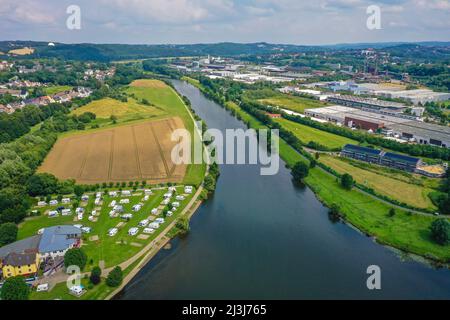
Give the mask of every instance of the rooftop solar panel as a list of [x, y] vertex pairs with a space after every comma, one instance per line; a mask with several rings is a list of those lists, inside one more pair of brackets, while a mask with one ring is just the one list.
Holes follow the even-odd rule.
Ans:
[[420, 159], [412, 157], [394, 153], [387, 153], [383, 156], [386, 158], [387, 158], [399, 161], [408, 162], [414, 164], [416, 164]]
[[357, 146], [358, 145], [347, 144], [344, 148], [344, 150], [349, 150], [349, 151], [366, 153], [374, 155], [380, 155], [381, 151], [382, 150], [373, 149], [365, 147]]

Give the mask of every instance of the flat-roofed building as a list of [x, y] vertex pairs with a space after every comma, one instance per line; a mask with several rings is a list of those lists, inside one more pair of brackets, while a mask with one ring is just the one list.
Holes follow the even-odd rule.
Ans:
[[414, 172], [424, 174], [420, 168], [423, 164], [421, 159], [405, 155], [395, 153], [387, 152], [382, 151], [384, 150], [373, 149], [365, 147], [350, 144], [346, 144], [341, 152], [341, 156], [358, 160], [371, 163], [377, 164], [393, 168], [410, 172]]
[[382, 109], [394, 111], [401, 112], [407, 109], [407, 105], [395, 102], [381, 100], [375, 99], [364, 98], [355, 96], [347, 95], [334, 95], [327, 98], [327, 100], [333, 103], [350, 107], [364, 109], [382, 110]]
[[440, 102], [450, 100], [450, 93], [442, 92], [435, 92], [429, 89], [418, 89], [414, 90], [389, 91], [379, 91], [374, 94], [390, 98], [397, 98], [405, 100], [410, 102], [415, 105], [422, 104], [422, 105], [428, 102]]
[[354, 112], [358, 111], [358, 109], [342, 106], [336, 105], [334, 106], [330, 106], [321, 108], [305, 109], [304, 114], [309, 117], [320, 119], [335, 123], [343, 124], [345, 119], [346, 113]]
[[415, 172], [418, 167], [422, 164], [422, 161], [418, 158], [403, 155], [389, 152], [388, 152], [383, 155], [381, 159], [381, 163], [382, 165], [394, 168], [411, 172]]
[[447, 126], [443, 126], [416, 121], [409, 121], [411, 122], [398, 123], [392, 124], [389, 126], [395, 134], [405, 139], [412, 140], [420, 144], [431, 145], [442, 147], [450, 148], [450, 127]]
[[348, 145], [345, 145], [341, 152], [341, 156], [349, 158], [351, 158], [363, 161], [373, 163], [380, 163], [381, 158], [383, 154], [384, 153], [380, 150], [364, 147], [350, 144], [346, 144]]
[[369, 130], [374, 132], [385, 127], [385, 125], [383, 121], [379, 121], [369, 120], [366, 118], [360, 116], [354, 115], [356, 116], [346, 116], [344, 122], [347, 127], [361, 129], [369, 131]]

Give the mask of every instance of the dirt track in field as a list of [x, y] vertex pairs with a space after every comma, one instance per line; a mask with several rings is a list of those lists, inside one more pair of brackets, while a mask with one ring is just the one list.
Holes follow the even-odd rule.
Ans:
[[186, 165], [175, 165], [171, 159], [171, 151], [178, 142], [171, 141], [171, 135], [174, 130], [184, 127], [182, 120], [177, 117], [156, 121], [152, 121], [117, 127], [79, 135], [69, 136], [58, 140], [38, 171], [50, 173], [63, 180], [73, 179], [82, 184], [93, 184], [105, 182], [117, 182], [140, 181], [145, 180], [150, 183], [182, 182], [186, 171]]

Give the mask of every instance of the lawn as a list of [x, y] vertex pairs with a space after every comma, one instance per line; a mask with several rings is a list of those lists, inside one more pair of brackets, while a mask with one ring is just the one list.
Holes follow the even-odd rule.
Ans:
[[327, 105], [317, 100], [296, 96], [287, 95], [283, 94], [278, 94], [270, 98], [260, 99], [259, 102], [265, 104], [291, 110], [300, 113], [304, 113], [305, 109], [308, 109], [324, 107]]
[[70, 86], [51, 86], [47, 87], [44, 87], [43, 89], [46, 95], [53, 95], [60, 92], [67, 91], [71, 90], [73, 88]]
[[312, 170], [306, 181], [308, 184], [327, 205], [336, 204], [340, 207], [341, 212], [345, 214], [345, 219], [359, 229], [376, 236], [378, 241], [399, 248], [425, 256], [434, 257], [446, 261], [450, 261], [450, 246], [445, 247], [438, 245], [431, 239], [430, 234], [429, 227], [436, 217], [411, 214], [397, 209], [395, 217], [388, 217], [388, 213], [390, 206], [375, 200], [361, 193], [353, 191], [347, 191], [340, 187], [334, 178], [317, 168]]
[[348, 162], [339, 158], [325, 155], [321, 155], [320, 161], [341, 174], [346, 173], [351, 174], [358, 183], [373, 189], [378, 193], [407, 204], [419, 208], [436, 210], [428, 195], [433, 189], [426, 188], [397, 179], [393, 176], [383, 175], [354, 166]]
[[304, 143], [306, 144], [312, 141], [331, 149], [338, 149], [342, 148], [345, 144], [358, 144], [358, 142], [354, 140], [344, 137], [323, 131], [307, 126], [285, 119], [275, 119], [275, 121], [279, 123], [286, 129], [292, 132], [298, 138]]
[[[111, 267], [117, 265], [127, 260], [143, 249], [144, 246], [152, 241], [166, 226], [179, 217], [179, 215], [183, 209], [189, 202], [193, 195], [186, 196], [186, 200], [180, 201], [181, 207], [177, 209], [172, 217], [167, 217], [164, 224], [147, 239], [139, 239], [135, 236], [128, 235], [128, 230], [132, 227], [136, 227], [140, 221], [151, 217], [155, 218], [162, 217], [162, 210], [159, 210], [159, 216], [154, 216], [150, 213], [153, 208], [158, 208], [167, 189], [159, 190], [154, 189], [154, 193], [150, 196], [148, 201], [143, 201], [144, 196], [142, 191], [136, 193], [132, 197], [125, 197], [130, 200], [130, 204], [124, 204], [124, 213], [133, 213], [133, 218], [127, 222], [119, 217], [115, 218], [110, 218], [109, 213], [111, 209], [109, 206], [112, 200], [118, 201], [124, 197], [112, 198], [105, 194], [103, 204], [96, 209], [100, 212], [97, 222], [88, 221], [88, 217], [95, 208], [94, 201], [95, 196], [91, 195], [85, 207], [86, 211], [82, 221], [75, 221], [76, 216], [73, 209], [71, 216], [59, 216], [55, 218], [50, 218], [44, 214], [37, 217], [29, 218], [19, 226], [19, 230], [18, 239], [22, 239], [36, 234], [39, 229], [51, 226], [67, 224], [80, 224], [92, 228], [92, 233], [83, 235], [83, 249], [91, 261], [88, 268], [98, 265], [101, 260], [105, 261], [105, 267]], [[126, 223], [119, 228], [119, 232], [113, 237], [108, 236], [107, 232], [111, 228], [116, 227], [121, 221]], [[138, 203], [143, 203], [143, 208], [138, 212], [132, 212], [132, 206]], [[45, 212], [50, 209], [54, 210], [58, 206], [51, 207], [39, 208], [40, 212]], [[99, 236], [98, 240], [90, 241], [92, 236]], [[179, 195], [184, 190], [178, 187]], [[67, 208], [71, 208], [71, 205], [66, 205]]]
[[[106, 285], [105, 278], [102, 278], [101, 283], [91, 288], [89, 288], [90, 279], [84, 278], [81, 281], [81, 285], [83, 285], [86, 291], [81, 297], [77, 297], [69, 293], [66, 282], [59, 283], [54, 286], [49, 292], [37, 292], [33, 290], [30, 296], [30, 300], [53, 300], [57, 299], [62, 300], [103, 300], [116, 290], [116, 288], [113, 288]], [[141, 262], [144, 257], [141, 257], [127, 267], [123, 272], [123, 279], [127, 276], [139, 262]], [[103, 273], [102, 277], [106, 277], [108, 275]]]

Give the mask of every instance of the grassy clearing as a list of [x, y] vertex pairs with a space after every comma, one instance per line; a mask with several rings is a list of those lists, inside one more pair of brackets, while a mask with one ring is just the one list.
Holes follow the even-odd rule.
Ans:
[[129, 98], [127, 102], [123, 102], [109, 98], [94, 101], [82, 107], [75, 109], [71, 114], [80, 115], [86, 112], [92, 112], [99, 118], [108, 119], [113, 115], [117, 117], [118, 121], [130, 119], [130, 117], [134, 119], [139, 118], [144, 118], [160, 116], [166, 114], [163, 110], [150, 106], [143, 105], [134, 99]]
[[312, 141], [320, 144], [331, 149], [335, 149], [342, 148], [346, 144], [358, 144], [358, 142], [354, 140], [344, 137], [323, 131], [307, 126], [285, 119], [275, 119], [275, 121], [279, 123], [286, 129], [290, 131], [304, 143], [308, 143]]
[[352, 165], [348, 162], [335, 157], [323, 155], [319, 160], [341, 174], [346, 173], [350, 173], [357, 182], [375, 190], [377, 193], [385, 195], [391, 198], [418, 208], [431, 209], [436, 209], [428, 196], [428, 194], [434, 190], [428, 188], [424, 188], [415, 184], [411, 184], [404, 181], [370, 171], [362, 169]]
[[309, 186], [315, 191], [319, 198], [328, 205], [337, 204], [345, 215], [346, 220], [361, 230], [375, 236], [379, 241], [410, 252], [446, 261], [450, 261], [450, 246], [443, 247], [434, 243], [430, 237], [429, 227], [436, 218], [429, 216], [417, 215], [398, 210], [394, 217], [388, 217], [388, 213], [390, 206], [375, 200], [361, 193], [354, 191], [347, 191], [341, 188], [334, 178], [317, 168], [312, 170], [306, 181]]
[[70, 86], [49, 86], [51, 87], [47, 87], [43, 88], [44, 91], [46, 95], [53, 95], [60, 92], [67, 91], [71, 90], [73, 88]]
[[308, 109], [324, 107], [327, 105], [319, 101], [302, 97], [281, 94], [277, 94], [276, 96], [269, 98], [259, 100], [259, 102], [267, 105], [276, 106], [294, 111], [296, 112], [303, 113], [305, 109]]
[[[30, 296], [30, 300], [53, 300], [57, 299], [62, 300], [103, 300], [116, 290], [116, 288], [112, 288], [106, 285], [105, 278], [102, 278], [101, 283], [89, 289], [89, 282], [88, 278], [82, 278], [81, 283], [85, 288], [87, 292], [80, 297], [77, 297], [69, 293], [69, 291], [65, 282], [59, 283], [52, 288], [52, 290], [48, 292], [37, 292], [33, 290]], [[123, 278], [125, 278], [137, 265], [145, 257], [141, 257], [131, 264], [125, 269], [123, 271]], [[106, 273], [101, 276], [106, 277], [107, 275]]]
[[[51, 226], [69, 224], [69, 225], [78, 224], [92, 228], [92, 233], [83, 235], [83, 249], [86, 253], [90, 262], [87, 267], [88, 270], [99, 264], [99, 261], [105, 261], [105, 267], [111, 267], [117, 265], [129, 259], [141, 250], [157, 236], [173, 221], [178, 218], [182, 210], [189, 202], [193, 195], [186, 196], [186, 200], [180, 201], [181, 207], [177, 209], [172, 217], [167, 217], [164, 224], [147, 239], [139, 239], [135, 236], [128, 235], [128, 230], [132, 227], [136, 227], [140, 221], [151, 217], [155, 218], [162, 217], [162, 210], [159, 210], [159, 215], [155, 216], [151, 215], [151, 210], [159, 206], [167, 189], [163, 190], [154, 190], [154, 194], [150, 196], [148, 201], [143, 201], [144, 196], [142, 191], [130, 197], [126, 198], [130, 200], [130, 204], [124, 204], [124, 213], [133, 213], [133, 218], [128, 221], [122, 220], [120, 217], [112, 218], [108, 215], [111, 209], [109, 206], [112, 200], [120, 201], [121, 197], [112, 198], [107, 195], [104, 196], [103, 204], [98, 209], [99, 214], [97, 222], [92, 222], [88, 220], [90, 213], [96, 208], [94, 205], [94, 196], [92, 196], [85, 207], [86, 211], [82, 221], [75, 221], [76, 217], [72, 209], [72, 215], [68, 216], [59, 216], [55, 218], [50, 218], [46, 215], [31, 218], [22, 223], [19, 227], [18, 239], [22, 239], [36, 234], [39, 229]], [[107, 232], [111, 228], [116, 227], [121, 222], [126, 222], [123, 226], [119, 228], [119, 232], [113, 237], [108, 236]], [[138, 212], [132, 212], [132, 206], [138, 203], [143, 203], [143, 208]], [[38, 209], [44, 212], [50, 209], [55, 210], [56, 206]], [[90, 241], [91, 236], [98, 236], [99, 240]], [[181, 194], [183, 190], [179, 188], [177, 193]]]
[[372, 164], [359, 161], [351, 159], [341, 158], [340, 160], [348, 163], [352, 166], [367, 171], [394, 179], [410, 184], [415, 185], [429, 189], [433, 189], [438, 190], [442, 183], [442, 179], [431, 178], [418, 174], [414, 174], [404, 171]]

